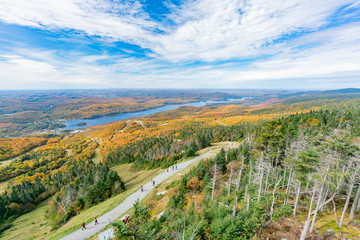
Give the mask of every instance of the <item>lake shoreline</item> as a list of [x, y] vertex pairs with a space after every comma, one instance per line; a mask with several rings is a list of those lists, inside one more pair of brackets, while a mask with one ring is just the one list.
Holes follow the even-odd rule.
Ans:
[[[167, 111], [175, 109], [179, 107], [188, 106], [200, 107], [208, 105], [229, 103], [242, 101], [250, 98], [248, 97], [244, 97], [236, 99], [216, 100], [209, 100], [195, 101], [184, 103], [174, 103], [166, 104], [162, 106], [158, 107], [141, 110], [140, 111], [128, 112], [114, 113], [93, 118], [83, 119], [76, 119], [72, 120], [64, 121], [65, 127], [60, 128], [56, 130], [79, 130], [87, 127], [91, 127], [108, 123], [125, 120], [130, 118], [134, 118], [146, 116], [161, 112]], [[80, 122], [82, 124], [79, 126]]]

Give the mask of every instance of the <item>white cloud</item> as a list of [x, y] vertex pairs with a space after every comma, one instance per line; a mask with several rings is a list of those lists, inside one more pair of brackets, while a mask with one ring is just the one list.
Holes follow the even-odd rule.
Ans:
[[[110, 42], [121, 41], [134, 44], [152, 51], [150, 60], [120, 55], [111, 56], [104, 53], [100, 55], [88, 55], [68, 51], [66, 57], [61, 57], [56, 49], [49, 51], [38, 49], [10, 49], [6, 52], [0, 52], [0, 78], [1, 88], [18, 88], [10, 84], [18, 83], [20, 89], [25, 85], [33, 89], [32, 83], [39, 83], [36, 87], [55, 85], [61, 87], [96, 88], [123, 87], [238, 87], [254, 82], [286, 80], [294, 83], [294, 87], [302, 87], [302, 79], [347, 78], [354, 86], [360, 75], [360, 34], [360, 22], [344, 24], [337, 27], [325, 27], [331, 20], [331, 16], [342, 6], [355, 9], [349, 16], [353, 17], [360, 6], [356, 0], [329, 1], [323, 0], [312, 1], [306, 0], [278, 1], [274, 0], [209, 0], [187, 1], [181, 6], [172, 6], [167, 21], [158, 22], [151, 20], [139, 1], [73, 0], [10, 0], [0, 0], [0, 21], [8, 23], [53, 31], [73, 29], [89, 36], [98, 36], [105, 41]], [[302, 36], [276, 41], [281, 37], [301, 32]], [[243, 65], [239, 60], [250, 60], [256, 57], [260, 59]], [[194, 61], [204, 62], [199, 66], [190, 65]], [[221, 60], [228, 61], [223, 64], [217, 64]], [[131, 50], [125, 50], [131, 55]]]
[[136, 42], [141, 40], [144, 43], [148, 42], [152, 32], [145, 29], [155, 29], [156, 23], [146, 20], [147, 14], [141, 10], [141, 5], [136, 2], [132, 4], [126, 1], [124, 3], [112, 1], [113, 4], [104, 0], [54, 0], [50, 1], [44, 0], [33, 0], [29, 1], [23, 0], [14, 0], [10, 1], [4, 0], [0, 0], [0, 20], [8, 23], [50, 30], [67, 29], [71, 29], [81, 31], [91, 36], [100, 36], [106, 38], [111, 38], [117, 41]]
[[[297, 0], [289, 1], [267, 0], [254, 0], [250, 1], [240, 0], [208, 0], [188, 1], [179, 8], [174, 6], [167, 18], [174, 21], [176, 25], [169, 25], [151, 20], [138, 1], [75, 0], [30, 0], [0, 0], [0, 20], [9, 23], [51, 30], [62, 29], [72, 29], [81, 31], [91, 36], [99, 36], [112, 41], [123, 41], [135, 44], [152, 50], [159, 57], [174, 62], [193, 60], [211, 61], [233, 59], [242, 59], [266, 53], [276, 53], [277, 49], [273, 49], [273, 41], [284, 35], [299, 32], [316, 30], [329, 22], [329, 18], [339, 7], [353, 3], [352, 7], [358, 7], [355, 0], [330, 1], [326, 0]], [[155, 30], [163, 30], [157, 34]]]
[[191, 1], [183, 6], [171, 16], [179, 25], [174, 31], [162, 36], [159, 40], [162, 44], [155, 45], [153, 50], [161, 56], [172, 61], [187, 60], [196, 60], [211, 61], [233, 59], [243, 59], [264, 54], [277, 53], [279, 49], [274, 48], [273, 41], [285, 35], [298, 32], [315, 30], [325, 25], [329, 22], [329, 17], [340, 7], [353, 1], [328, 1], [316, 0], [283, 1], [255, 0], [250, 1], [232, 0], [217, 1], [211, 0], [201, 0], [199, 1]]

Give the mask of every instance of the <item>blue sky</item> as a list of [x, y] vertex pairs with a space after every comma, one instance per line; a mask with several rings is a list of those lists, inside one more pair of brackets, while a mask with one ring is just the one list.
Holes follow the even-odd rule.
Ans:
[[228, 88], [293, 89], [330, 89], [352, 87], [360, 87], [360, 1], [344, 0], [201, 0], [196, 1], [148, 0], [134, 1], [116, 0], [0, 0], [0, 89], [109, 88]]

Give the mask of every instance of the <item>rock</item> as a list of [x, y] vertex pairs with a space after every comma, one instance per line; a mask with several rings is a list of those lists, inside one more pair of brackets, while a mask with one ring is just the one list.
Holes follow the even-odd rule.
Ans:
[[158, 195], [156, 196], [163, 195], [168, 191], [166, 189], [165, 191], [159, 192], [155, 195]]
[[161, 212], [158, 216], [158, 219], [160, 219], [160, 218], [164, 213], [166, 211]]
[[283, 238], [280, 239], [283, 240], [287, 240], [289, 239]]
[[334, 235], [335, 233], [336, 232], [332, 229], [328, 229], [327, 232], [329, 234]]

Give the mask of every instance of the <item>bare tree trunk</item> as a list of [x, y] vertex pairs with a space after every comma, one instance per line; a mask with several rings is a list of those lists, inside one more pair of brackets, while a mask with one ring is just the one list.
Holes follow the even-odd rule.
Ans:
[[263, 178], [264, 173], [262, 165], [262, 162], [260, 166], [261, 167], [260, 174], [260, 180], [258, 194], [258, 203], [260, 202], [261, 192], [262, 192]]
[[233, 208], [232, 217], [235, 218], [236, 216], [236, 208], [238, 200], [238, 196], [236, 196], [235, 201]]
[[198, 193], [196, 191], [195, 196], [195, 210], [197, 210], [197, 199]]
[[329, 169], [330, 165], [329, 163], [324, 174], [324, 176], [322, 180], [322, 184], [318, 199], [317, 204], [314, 215], [311, 226], [310, 231], [311, 234], [313, 231], [316, 220], [317, 214], [320, 208], [322, 208], [323, 205], [321, 205], [323, 202], [323, 193], [325, 186], [325, 182], [327, 178], [327, 173]]
[[245, 202], [247, 201], [248, 189], [248, 183], [245, 188], [245, 192], [244, 196]]
[[317, 214], [320, 208], [320, 206], [322, 202], [324, 188], [324, 184], [323, 183], [319, 194], [319, 195], [316, 208], [315, 211], [312, 221], [311, 227], [310, 229], [310, 233], [314, 232], [313, 231], [314, 225], [316, 221]]
[[64, 204], [62, 200], [62, 204], [61, 204], [57, 201], [55, 197], [53, 197], [54, 200], [63, 211], [64, 211], [65, 215], [67, 215], [67, 213], [66, 208], [68, 204]]
[[322, 204], [320, 208], [321, 212], [323, 210], [324, 206], [323, 204], [325, 201], [329, 192], [330, 187], [328, 184], [325, 189], [325, 192], [323, 196], [321, 204]]
[[290, 185], [291, 181], [292, 173], [293, 169], [290, 169], [290, 171], [287, 185], [286, 194], [290, 193], [289, 192]]
[[253, 168], [252, 164], [250, 161], [250, 170], [248, 183], [249, 183], [250, 185], [252, 176]]
[[283, 189], [285, 185], [285, 183], [286, 179], [285, 181], [286, 177], [287, 167], [285, 166], [283, 178], [283, 183], [281, 188]]
[[333, 204], [334, 217], [335, 223], [336, 221], [337, 227], [339, 225], [337, 219], [336, 209], [336, 205], [334, 201], [335, 200], [332, 200]]
[[197, 234], [198, 228], [201, 223], [201, 220], [197, 225], [192, 234], [189, 240], [194, 240]]
[[239, 171], [237, 180], [236, 185], [236, 189], [237, 191], [239, 190], [242, 174], [242, 173], [244, 166], [244, 156], [242, 156], [242, 165]]
[[354, 199], [350, 213], [350, 215], [349, 220], [352, 221], [354, 217], [356, 207], [359, 200], [360, 194], [360, 186], [359, 186], [355, 196], [355, 199]]
[[[324, 206], [333, 200], [338, 193], [339, 192], [335, 192], [330, 198], [321, 204], [320, 208], [324, 207]], [[315, 213], [315, 209], [312, 213], [313, 215]]]
[[250, 205], [250, 195], [248, 195], [247, 198], [247, 210], [249, 213]]
[[267, 171], [267, 173], [265, 183], [264, 193], [266, 193], [268, 189], [268, 181], [270, 173], [271, 168], [269, 167]]
[[229, 184], [228, 188], [228, 192], [227, 197], [229, 197], [231, 191], [231, 187], [233, 172], [233, 167], [234, 163], [232, 160], [230, 168], [230, 174], [229, 181], [228, 185]]
[[[345, 215], [346, 212], [349, 204], [350, 200], [354, 185], [355, 184], [354, 177], [351, 180], [350, 188], [349, 189], [346, 202], [343, 210], [341, 218], [339, 224], [339, 228], [341, 228], [341, 226], [342, 226]], [[355, 176], [356, 172], [355, 174], [353, 176]]]
[[215, 162], [214, 169], [214, 175], [213, 179], [212, 188], [211, 199], [213, 199], [215, 188], [216, 180], [217, 166]]
[[249, 202], [250, 200], [248, 194], [248, 190], [249, 186], [251, 183], [251, 182], [253, 167], [250, 159], [250, 171], [249, 175], [248, 184], [246, 185], [245, 194], [245, 200], [247, 204], [247, 210], [249, 206]]
[[271, 205], [270, 216], [272, 220], [272, 216], [274, 208], [275, 198], [275, 194], [277, 187], [280, 183], [282, 179], [281, 177], [280, 180], [275, 184], [272, 195], [272, 203]]
[[310, 226], [312, 210], [314, 200], [317, 186], [316, 185], [315, 183], [313, 190], [311, 201], [310, 205], [307, 219], [304, 225], [303, 231], [302, 231], [301, 235], [300, 240], [305, 240], [308, 230], [309, 226]]
[[[359, 200], [357, 204], [355, 212], [359, 212], [360, 210], [360, 197]], [[360, 186], [359, 185], [359, 187], [360, 187]]]
[[[291, 167], [290, 171], [286, 190], [286, 196], [289, 192], [290, 186], [292, 174], [293, 169]], [[287, 195], [286, 197], [284, 201], [284, 204], [287, 204], [288, 196]]]
[[296, 213], [298, 202], [300, 195], [302, 183], [301, 180], [299, 183], [296, 197], [293, 211], [293, 216], [296, 217]]

